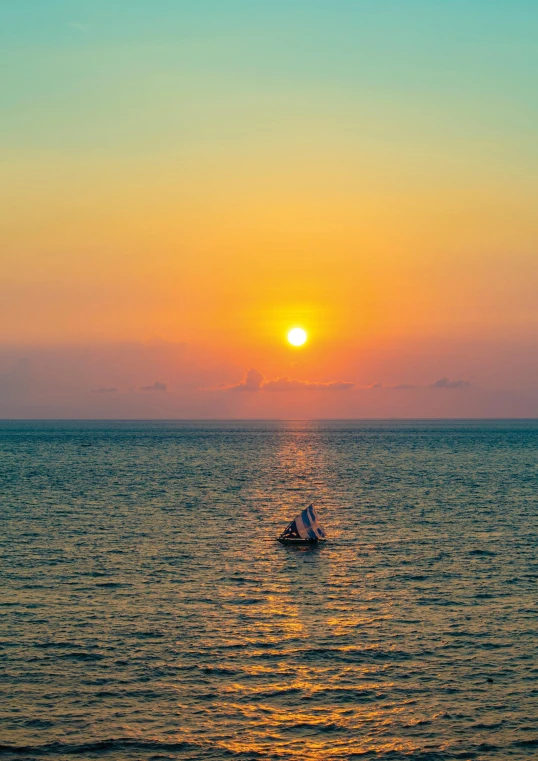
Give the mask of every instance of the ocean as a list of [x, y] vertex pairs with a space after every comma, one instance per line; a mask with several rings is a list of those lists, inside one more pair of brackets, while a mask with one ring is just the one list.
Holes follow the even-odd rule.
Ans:
[[[538, 755], [538, 421], [514, 421], [0, 422], [1, 580], [0, 615], [0, 756], [4, 759], [156, 760], [267, 759], [311, 761], [350, 759], [445, 761], [452, 759], [536, 759]], [[329, 541], [316, 548], [284, 547], [275, 541], [276, 534], [313, 500]]]

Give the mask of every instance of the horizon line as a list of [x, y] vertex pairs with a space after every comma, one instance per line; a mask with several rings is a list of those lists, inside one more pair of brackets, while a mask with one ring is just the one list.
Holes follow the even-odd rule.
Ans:
[[538, 417], [506, 417], [502, 416], [496, 417], [492, 416], [488, 417], [405, 417], [356, 417], [298, 418], [221, 418], [217, 417], [211, 418], [100, 418], [57, 417], [59, 418], [0, 417], [0, 423], [11, 422], [190, 422], [319, 422], [386, 422], [409, 421], [532, 421], [538, 422]]

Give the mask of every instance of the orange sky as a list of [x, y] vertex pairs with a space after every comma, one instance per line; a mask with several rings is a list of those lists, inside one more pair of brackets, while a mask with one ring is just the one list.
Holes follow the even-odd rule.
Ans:
[[[119, 371], [106, 361], [107, 346], [138, 346], [186, 346], [190, 362], [169, 366], [169, 348], [145, 380], [128, 369], [140, 360], [127, 360], [121, 375], [122, 390], [156, 380], [159, 371], [180, 396], [163, 407], [165, 416], [185, 413], [179, 390], [183, 380], [197, 396], [196, 410], [243, 415], [293, 415], [302, 404], [306, 414], [368, 415], [368, 404], [351, 399], [359, 387], [375, 384], [426, 387], [445, 377], [471, 384], [452, 390], [451, 402], [404, 402], [375, 401], [375, 414], [434, 414], [437, 403], [439, 414], [495, 414], [495, 403], [481, 404], [488, 394], [508, 395], [522, 415], [536, 414], [534, 353], [538, 320], [538, 222], [534, 125], [536, 96], [526, 75], [536, 56], [531, 29], [538, 24], [538, 14], [525, 4], [516, 19], [493, 8], [487, 20], [457, 2], [452, 12], [426, 10], [420, 2], [408, 15], [369, 16], [362, 3], [326, 11], [280, 5], [204, 16], [174, 8], [153, 16], [137, 6], [105, 19], [105, 5], [96, 2], [91, 17], [74, 22], [59, 1], [48, 26], [29, 13], [22, 24], [16, 10], [4, 11], [11, 32], [4, 51], [11, 111], [2, 129], [4, 180], [0, 193], [4, 214], [1, 227], [0, 336], [0, 389], [20, 359], [83, 353], [105, 388]], [[207, 388], [237, 384], [251, 367], [270, 379], [285, 377], [312, 382], [345, 381], [356, 385], [337, 402], [328, 390], [319, 402], [297, 399], [314, 391], [294, 390], [292, 399], [269, 400], [264, 392], [218, 406], [207, 400]], [[287, 346], [285, 332], [297, 323], [309, 331], [309, 342], [300, 352]], [[0, 400], [0, 414], [9, 415], [13, 402]], [[93, 393], [81, 380], [75, 395]], [[515, 371], [501, 382], [508, 361]], [[434, 46], [422, 32], [439, 35]]]

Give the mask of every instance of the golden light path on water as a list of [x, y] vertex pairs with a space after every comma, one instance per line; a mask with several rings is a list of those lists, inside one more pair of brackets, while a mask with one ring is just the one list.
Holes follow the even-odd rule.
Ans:
[[[535, 480], [538, 425], [437, 423], [151, 423], [39, 424], [4, 434], [0, 475], [17, 466], [29, 479], [5, 480], [6, 530], [0, 542], [6, 568], [3, 603], [10, 606], [9, 626], [0, 618], [0, 634], [8, 647], [7, 690], [0, 704], [6, 761], [55, 751], [53, 757], [91, 759], [104, 752], [115, 761], [142, 761], [151, 756], [192, 761], [223, 758], [334, 761], [372, 754], [381, 761], [410, 755], [423, 760], [533, 758], [533, 663], [536, 641], [534, 587], [528, 571], [537, 560]], [[297, 550], [279, 545], [273, 538], [307, 501], [315, 497], [330, 540], [324, 547]]]

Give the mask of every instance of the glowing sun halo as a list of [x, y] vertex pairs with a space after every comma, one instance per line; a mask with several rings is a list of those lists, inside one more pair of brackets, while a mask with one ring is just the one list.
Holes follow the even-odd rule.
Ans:
[[307, 334], [305, 330], [301, 328], [297, 327], [290, 330], [287, 335], [287, 338], [290, 344], [297, 347], [302, 346], [306, 342], [307, 338]]

